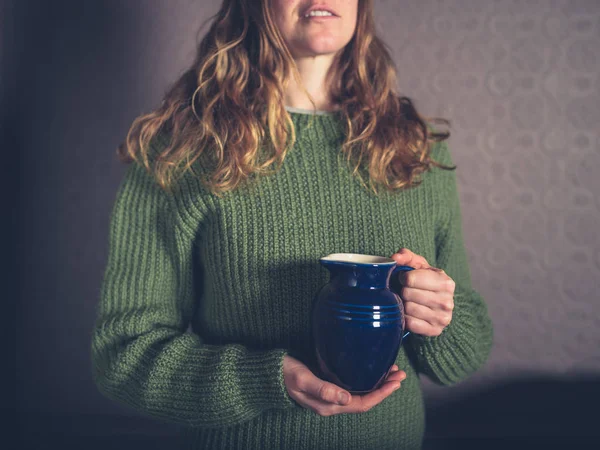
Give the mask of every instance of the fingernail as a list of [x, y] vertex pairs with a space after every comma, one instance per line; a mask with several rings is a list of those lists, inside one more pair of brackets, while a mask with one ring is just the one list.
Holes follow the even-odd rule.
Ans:
[[338, 395], [338, 403], [342, 405], [343, 405], [349, 402], [350, 399], [348, 394], [344, 392], [340, 392]]
[[393, 391], [394, 389], [394, 391], [398, 390], [401, 386], [401, 383], [397, 383], [394, 387]]

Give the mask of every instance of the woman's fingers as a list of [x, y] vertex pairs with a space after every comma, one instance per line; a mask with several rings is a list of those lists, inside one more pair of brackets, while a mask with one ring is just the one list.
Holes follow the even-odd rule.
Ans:
[[386, 378], [386, 381], [397, 381], [399, 382], [403, 381], [406, 377], [406, 372], [402, 371], [397, 370], [397, 371], [390, 372]]
[[286, 355], [283, 362], [283, 372], [285, 385], [290, 396], [299, 404], [304, 407], [312, 410], [318, 414], [325, 416], [344, 413], [358, 413], [367, 411], [387, 397], [400, 387], [401, 382], [406, 378], [406, 373], [400, 369], [394, 364], [391, 368], [384, 383], [376, 390], [368, 394], [362, 395], [352, 395], [346, 390], [332, 383], [323, 380], [314, 375], [306, 365], [294, 358]]
[[317, 398], [308, 395], [302, 392], [298, 392], [296, 395], [295, 400], [303, 406], [303, 407], [311, 410], [317, 414], [326, 417], [336, 414], [339, 414], [338, 409], [340, 406], [329, 402], [325, 402]]
[[303, 393], [322, 402], [333, 403], [340, 405], [347, 405], [351, 400], [351, 396], [349, 392], [332, 383], [327, 382], [318, 378], [311, 374], [306, 376], [298, 385], [299, 390]]
[[431, 267], [429, 268], [405, 272], [401, 271], [398, 275], [400, 283], [405, 287], [419, 289], [434, 292], [453, 293], [455, 288], [454, 282], [443, 270]]
[[401, 290], [400, 295], [405, 305], [405, 310], [407, 314], [416, 315], [406, 311], [410, 303], [421, 305], [430, 309], [436, 312], [443, 312], [451, 314], [454, 308], [454, 304], [453, 295], [446, 293], [439, 293], [413, 288], [408, 288], [406, 287]]
[[445, 312], [434, 310], [426, 306], [411, 302], [406, 302], [404, 306], [406, 317], [412, 317], [417, 318], [428, 323], [434, 327], [440, 327], [444, 328], [449, 325], [452, 319], [452, 312]]
[[429, 268], [430, 266], [424, 257], [413, 252], [406, 248], [401, 248], [395, 253], [390, 257], [393, 259], [400, 265], [404, 265], [409, 266], [415, 269]]
[[329, 416], [337, 414], [341, 414], [364, 413], [380, 403], [394, 392], [401, 387], [401, 380], [406, 379], [406, 374], [403, 370], [394, 373], [376, 390], [370, 393], [362, 395], [352, 395], [351, 401], [346, 405], [338, 405], [333, 403], [325, 402], [317, 398], [310, 396], [305, 393], [300, 393], [302, 403], [318, 414], [324, 416]]
[[439, 336], [443, 330], [443, 327], [439, 326], [435, 326], [426, 321], [412, 316], [407, 315], [405, 316], [406, 324], [406, 329], [413, 333], [418, 334], [423, 336], [432, 337]]
[[316, 398], [323, 402], [342, 404], [347, 404], [351, 399], [349, 392], [332, 383], [327, 382], [315, 376], [307, 366], [295, 358], [285, 355], [283, 363], [283, 368], [284, 382], [289, 393], [296, 401], [299, 394], [305, 394], [311, 397]]
[[430, 291], [417, 288], [403, 287], [399, 292], [401, 299], [405, 302], [411, 302], [431, 308], [436, 308], [438, 302], [438, 298], [439, 294], [435, 292]]
[[349, 405], [342, 407], [342, 412], [349, 413], [363, 413], [368, 411], [372, 408], [380, 403], [395, 391], [401, 387], [401, 383], [398, 381], [385, 381], [381, 387], [374, 391], [367, 394], [353, 396], [353, 400]]

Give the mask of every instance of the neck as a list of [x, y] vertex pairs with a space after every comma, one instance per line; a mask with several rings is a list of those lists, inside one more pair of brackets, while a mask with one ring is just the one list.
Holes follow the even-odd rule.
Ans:
[[295, 59], [302, 84], [298, 84], [292, 75], [285, 86], [285, 105], [295, 108], [308, 109], [312, 110], [313, 106], [301, 85], [303, 86], [313, 99], [317, 110], [327, 111], [331, 111], [335, 109], [329, 97], [329, 87], [326, 82], [327, 73], [334, 59], [334, 55], [320, 55], [316, 56]]

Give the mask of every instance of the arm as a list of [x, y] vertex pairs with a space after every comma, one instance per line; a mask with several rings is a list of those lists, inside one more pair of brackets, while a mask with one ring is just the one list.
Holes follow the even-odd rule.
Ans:
[[177, 213], [177, 199], [161, 190], [144, 168], [132, 162], [120, 187], [110, 220], [109, 254], [100, 296], [97, 320], [92, 337], [92, 363], [95, 382], [102, 393], [145, 414], [175, 423], [206, 427], [227, 426], [246, 421], [268, 409], [294, 406], [286, 391], [282, 369], [285, 350], [252, 351], [240, 345], [215, 346], [203, 344], [199, 336], [186, 331], [195, 307], [193, 253], [197, 223], [188, 212], [182, 220]]
[[[469, 267], [463, 240], [461, 213], [455, 171], [442, 170], [439, 177], [444, 179], [440, 186], [440, 194], [445, 208], [445, 213], [436, 234], [436, 266], [444, 271], [455, 281], [454, 304], [451, 322], [439, 336], [431, 337], [413, 334], [409, 340], [409, 344], [416, 356], [418, 370], [424, 373], [436, 383], [448, 385], [465, 379], [481, 367], [487, 359], [491, 349], [493, 338], [493, 328], [484, 300], [472, 287]], [[447, 165], [453, 164], [445, 142], [437, 148], [436, 160]]]

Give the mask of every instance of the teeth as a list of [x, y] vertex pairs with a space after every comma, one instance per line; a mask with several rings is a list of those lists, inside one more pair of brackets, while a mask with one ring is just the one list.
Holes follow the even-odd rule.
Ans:
[[326, 11], [314, 10], [316, 11], [311, 11], [311, 12], [305, 15], [305, 17], [318, 16], [332, 16], [333, 14], [327, 11]]

